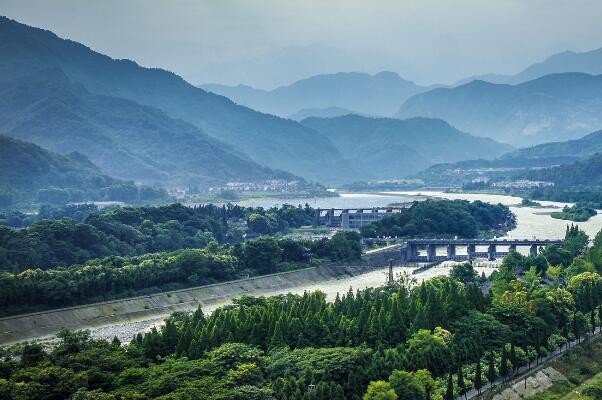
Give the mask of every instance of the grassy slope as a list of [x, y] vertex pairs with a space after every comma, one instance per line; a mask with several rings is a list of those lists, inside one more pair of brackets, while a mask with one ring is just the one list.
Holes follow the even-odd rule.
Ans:
[[597, 340], [589, 346], [576, 348], [572, 350], [567, 354], [552, 362], [550, 366], [557, 370], [567, 378], [567, 381], [555, 384], [550, 388], [529, 398], [531, 400], [587, 400], [595, 398], [577, 394], [582, 392], [586, 387], [595, 381], [600, 381], [602, 378], [602, 341]]

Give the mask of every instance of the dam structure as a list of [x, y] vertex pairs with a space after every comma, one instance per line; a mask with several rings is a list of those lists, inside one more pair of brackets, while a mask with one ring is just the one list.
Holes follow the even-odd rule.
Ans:
[[[513, 239], [411, 239], [405, 241], [401, 247], [401, 263], [416, 262], [463, 261], [467, 261], [479, 258], [486, 258], [489, 260], [493, 260], [504, 257], [514, 250], [515, 251], [520, 247], [528, 247], [531, 255], [537, 254], [540, 248], [551, 245], [561, 245], [563, 240]], [[464, 252], [457, 251], [464, 248]]]

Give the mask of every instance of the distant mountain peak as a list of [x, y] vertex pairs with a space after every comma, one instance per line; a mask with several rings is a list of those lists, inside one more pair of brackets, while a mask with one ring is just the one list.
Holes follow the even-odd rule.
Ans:
[[315, 110], [317, 115], [322, 116], [326, 115], [324, 110], [337, 108], [364, 115], [391, 116], [407, 98], [428, 89], [401, 78], [396, 72], [388, 71], [383, 71], [373, 74], [352, 71], [320, 74], [304, 78], [287, 85], [281, 86], [271, 90], [256, 89], [246, 85], [231, 86], [211, 84], [201, 85], [203, 89], [231, 98], [235, 102], [260, 111], [284, 117], [291, 116], [297, 119], [301, 116], [308, 116], [308, 110]]
[[396, 116], [403, 119], [415, 116], [435, 117], [443, 119], [462, 130], [476, 135], [490, 137], [499, 141], [519, 146], [527, 146], [552, 141], [560, 141], [578, 137], [602, 127], [602, 75], [594, 75], [584, 72], [564, 72], [548, 74], [516, 85], [486, 82], [482, 80], [476, 80], [451, 88], [441, 88], [418, 94], [407, 100], [402, 106]]
[[579, 72], [594, 75], [602, 74], [602, 48], [597, 48], [588, 51], [580, 52], [570, 50], [566, 50], [552, 55], [539, 62], [532, 64], [516, 74], [487, 74], [465, 78], [455, 83], [454, 86], [459, 86], [474, 80], [481, 79], [492, 83], [507, 84], [518, 84], [539, 78], [548, 75], [558, 73]]

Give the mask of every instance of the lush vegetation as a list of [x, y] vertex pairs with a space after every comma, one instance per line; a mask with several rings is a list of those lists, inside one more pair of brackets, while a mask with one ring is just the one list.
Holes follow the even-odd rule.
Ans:
[[8, 400], [28, 398], [53, 399], [177, 399], [200, 398], [212, 400], [249, 399], [263, 400], [344, 399], [453, 399], [472, 387], [482, 388], [499, 376], [510, 377], [519, 365], [536, 361], [547, 351], [562, 346], [569, 340], [583, 338], [602, 322], [602, 247], [587, 248], [588, 237], [575, 226], [568, 228], [564, 246], [549, 248], [529, 258], [512, 251], [492, 277], [489, 292], [484, 294], [469, 263], [454, 272], [454, 277], [439, 277], [419, 284], [406, 275], [383, 287], [348, 292], [329, 303], [321, 292], [263, 298], [244, 297], [205, 316], [200, 309], [191, 314], [176, 313], [159, 329], [136, 335], [128, 345], [91, 339], [86, 333], [61, 332], [59, 343], [49, 351], [34, 343], [12, 351], [6, 350], [0, 362], [0, 395]]
[[204, 249], [184, 249], [173, 252], [145, 254], [141, 256], [121, 257], [115, 256], [92, 260], [84, 265], [48, 270], [32, 269], [16, 274], [0, 272], [0, 315], [65, 306], [180, 288], [208, 284], [252, 276], [291, 270], [327, 262], [358, 260], [362, 254], [358, 234], [354, 232], [340, 232], [330, 239], [299, 241], [266, 237], [230, 246], [221, 247], [214, 242]]
[[585, 160], [575, 162], [575, 163], [548, 168], [543, 169], [533, 170], [527, 173], [526, 177], [533, 180], [548, 181], [554, 183], [556, 187], [563, 189], [574, 189], [585, 190], [598, 189], [602, 187], [602, 153], [598, 153]]
[[587, 204], [579, 203], [569, 207], [564, 207], [561, 212], [554, 212], [550, 215], [554, 218], [573, 221], [578, 222], [583, 222], [588, 220], [593, 216], [597, 215], [597, 211], [593, 208]]
[[598, 341], [584, 347], [574, 348], [571, 352], [567, 353], [560, 358], [552, 362], [550, 366], [563, 375], [551, 386], [542, 393], [535, 394], [530, 400], [558, 400], [565, 399], [596, 400], [602, 397], [602, 378], [601, 380], [602, 366], [599, 361], [602, 357], [602, 342]]
[[386, 218], [361, 228], [361, 232], [364, 237], [391, 236], [404, 237], [431, 237], [456, 236], [464, 238], [473, 238], [483, 234], [489, 234], [493, 231], [502, 231], [510, 229], [515, 223], [515, 218], [508, 208], [500, 204], [496, 205], [491, 205], [480, 201], [470, 202], [462, 200], [446, 201], [429, 200], [421, 202], [417, 202], [411, 207], [394, 214], [391, 218]]
[[[0, 270], [20, 272], [28, 268], [38, 268], [45, 269], [78, 264], [90, 259], [111, 256], [139, 255], [153, 252], [172, 251], [184, 248], [204, 247], [211, 241], [234, 244], [241, 241], [246, 232], [269, 234], [285, 231], [289, 228], [313, 224], [315, 212], [310, 208], [287, 206], [265, 210], [260, 208], [255, 209], [229, 205], [219, 207], [211, 205], [194, 207], [187, 207], [177, 204], [168, 206], [156, 207], [118, 208], [103, 212], [89, 214], [83, 223], [69, 218], [57, 220], [45, 219], [36, 222], [25, 229], [16, 229], [0, 226]], [[75, 216], [81, 209], [66, 208], [67, 217]], [[44, 216], [52, 217], [55, 213], [44, 207], [41, 211]], [[61, 215], [60, 209], [56, 214]]]
[[140, 187], [132, 183], [112, 178], [102, 174], [99, 169], [84, 156], [78, 153], [72, 153], [66, 156], [60, 155], [43, 149], [33, 144], [13, 139], [0, 134], [0, 209], [26, 205], [33, 203], [44, 204], [65, 204], [69, 202], [79, 202], [87, 200], [108, 200], [132, 202], [164, 200], [168, 197], [165, 190], [148, 187]]
[[535, 201], [525, 198], [523, 198], [521, 202], [521, 206], [528, 207], [540, 207], [543, 206], [539, 203]]
[[[0, 211], [0, 225], [15, 228], [22, 228], [27, 227], [38, 221], [45, 220], [57, 220], [65, 218], [71, 219], [78, 222], [83, 222], [90, 214], [99, 212], [99, 208], [94, 203], [85, 203], [81, 204], [77, 204], [54, 207], [48, 205], [44, 205], [40, 207], [37, 213], [26, 213], [14, 210], [8, 211]], [[108, 207], [105, 211], [108, 211]]]
[[561, 202], [587, 203], [596, 208], [602, 208], [602, 191], [580, 190], [565, 190], [558, 188], [547, 188], [543, 189], [536, 189], [530, 193], [530, 197], [537, 200], [545, 200]]

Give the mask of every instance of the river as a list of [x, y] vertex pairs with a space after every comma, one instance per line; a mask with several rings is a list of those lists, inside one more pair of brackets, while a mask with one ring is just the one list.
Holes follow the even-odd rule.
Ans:
[[[340, 197], [303, 199], [288, 199], [284, 200], [271, 198], [246, 200], [236, 203], [245, 206], [259, 206], [267, 208], [284, 204], [302, 205], [307, 204], [315, 208], [362, 208], [382, 207], [394, 203], [406, 202], [414, 200], [421, 200], [427, 197], [450, 199], [460, 199], [472, 201], [479, 200], [492, 204], [500, 203], [508, 206], [517, 218], [517, 226], [504, 237], [511, 238], [517, 238], [560, 239], [564, 238], [567, 223], [572, 222], [551, 218], [550, 213], [572, 203], [564, 203], [545, 201], [538, 201], [544, 207], [524, 207], [520, 206], [522, 198], [505, 195], [460, 193], [448, 193], [436, 191], [406, 191], [402, 192], [366, 193], [340, 193]], [[579, 227], [583, 230], [592, 238], [602, 229], [602, 212], [600, 209], [598, 214], [586, 222], [578, 223]]]
[[[387, 280], [388, 268], [382, 268], [358, 276], [336, 278], [317, 283], [299, 286], [283, 290], [275, 290], [261, 295], [276, 295], [290, 293], [302, 295], [306, 291], [314, 291], [319, 290], [326, 294], [327, 301], [334, 301], [337, 295], [347, 293], [350, 288], [354, 291], [384, 285]], [[129, 342], [133, 336], [139, 332], [146, 332], [163, 324], [163, 318], [155, 318], [138, 321], [128, 322], [91, 329], [91, 335], [96, 338], [111, 340], [116, 335], [121, 342]], [[412, 274], [413, 268], [396, 266], [394, 270], [395, 276], [403, 272], [410, 274], [415, 279], [417, 284], [437, 276], [448, 275], [454, 263], [446, 262], [435, 267]], [[484, 273], [487, 277], [496, 269], [498, 262], [483, 261], [476, 264], [475, 269], [479, 274]], [[230, 304], [232, 299], [228, 299], [203, 307], [205, 314], [213, 312], [216, 308]], [[191, 312], [196, 306], [192, 305]]]
[[[407, 192], [367, 193], [342, 193], [340, 197], [308, 199], [257, 199], [241, 201], [237, 204], [248, 206], [260, 206], [266, 208], [283, 204], [303, 205], [307, 203], [315, 208], [367, 208], [385, 206], [394, 203], [423, 199], [429, 197], [452, 199], [479, 200], [493, 204], [500, 203], [509, 206], [517, 218], [517, 227], [506, 234], [507, 238], [523, 238], [558, 239], [564, 237], [567, 221], [553, 219], [549, 214], [559, 207], [563, 207], [566, 203], [540, 202], [544, 207], [522, 207], [520, 198], [510, 196], [482, 194], [448, 193], [431, 191], [411, 191]], [[320, 290], [324, 292], [329, 300], [333, 300], [338, 293], [346, 293], [351, 286], [354, 290], [383, 285], [386, 281], [386, 268], [356, 276], [330, 280], [314, 284], [301, 286], [281, 291], [274, 291], [271, 295], [287, 292], [300, 294], [305, 291]], [[109, 339], [116, 335], [123, 341], [128, 340], [136, 333], [147, 330], [162, 323], [160, 319], [155, 319], [121, 324], [94, 329], [91, 334], [96, 337]], [[413, 275], [418, 282], [440, 275], [448, 275], [451, 267], [449, 262], [436, 267]], [[602, 213], [579, 225], [591, 238], [602, 229]], [[494, 263], [484, 263], [483, 267], [476, 267], [477, 271], [489, 275], [494, 269]], [[204, 312], [211, 312], [217, 307], [227, 304], [231, 299], [227, 299], [223, 302], [206, 308]], [[412, 272], [410, 268], [396, 267], [395, 272], [407, 271]]]

